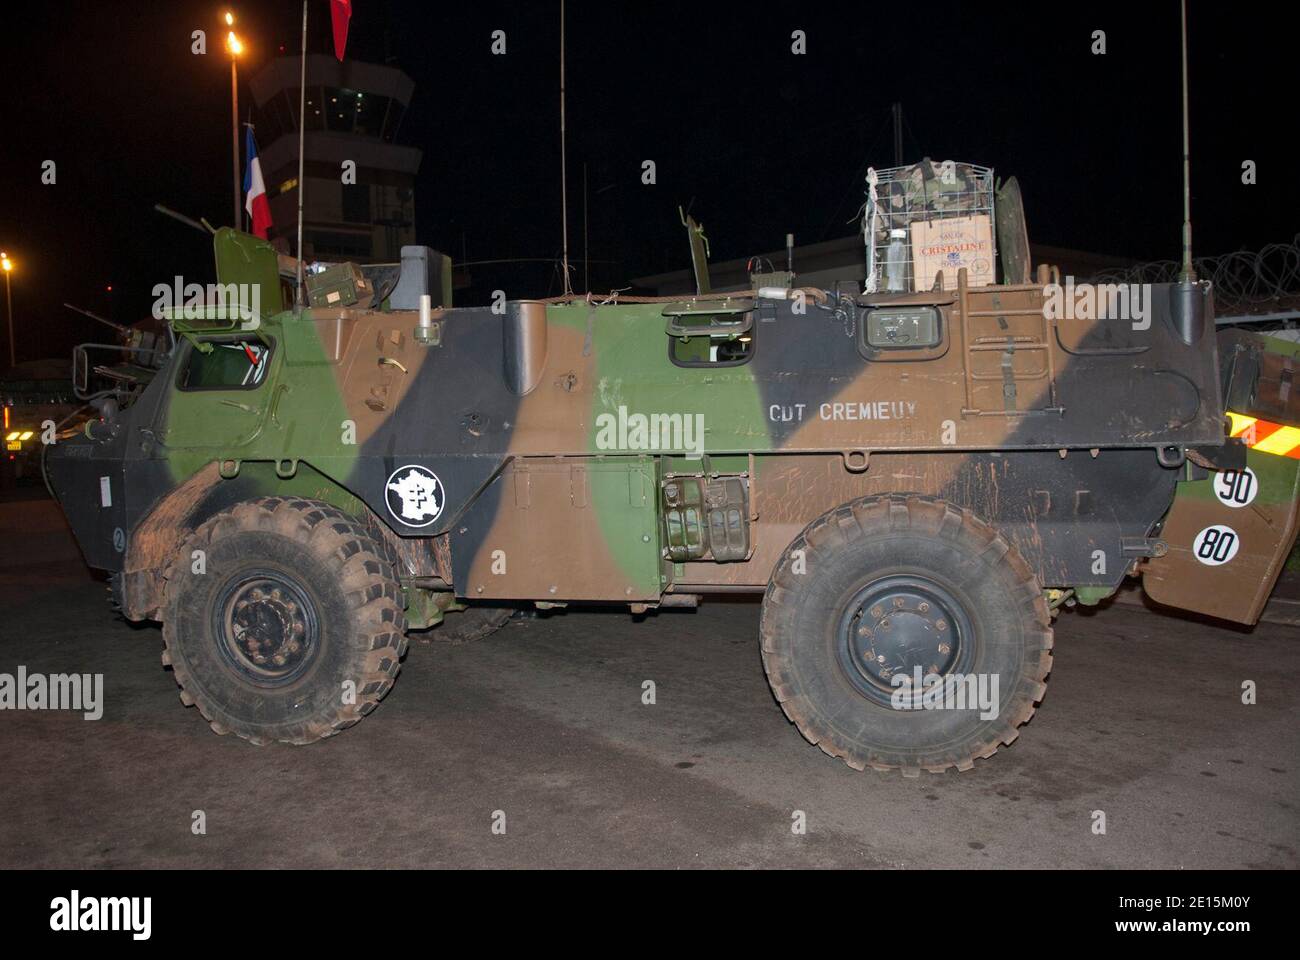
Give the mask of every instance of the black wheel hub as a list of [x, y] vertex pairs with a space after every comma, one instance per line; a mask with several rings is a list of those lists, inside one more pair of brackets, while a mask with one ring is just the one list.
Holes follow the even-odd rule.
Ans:
[[888, 705], [897, 690], [919, 695], [917, 676], [940, 675], [964, 671], [972, 656], [973, 627], [961, 603], [949, 590], [927, 578], [915, 576], [894, 576], [872, 582], [857, 592], [848, 604], [841, 618], [836, 657], [850, 683], [863, 695], [876, 702]]
[[281, 686], [292, 682], [303, 674], [315, 657], [319, 644], [319, 625], [315, 606], [302, 586], [289, 576], [278, 572], [254, 571], [226, 584], [214, 608], [215, 634], [227, 662], [240, 674], [262, 686]]

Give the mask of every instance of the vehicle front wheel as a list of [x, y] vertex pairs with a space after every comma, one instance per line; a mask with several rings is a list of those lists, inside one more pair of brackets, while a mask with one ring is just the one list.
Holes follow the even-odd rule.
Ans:
[[163, 622], [164, 664], [171, 664], [184, 704], [197, 706], [217, 734], [232, 733], [258, 745], [281, 741], [302, 745], [336, 733], [366, 716], [391, 688], [407, 645], [399, 581], [390, 563], [363, 524], [325, 502], [273, 496], [239, 504], [206, 520], [188, 539], [167, 575]]

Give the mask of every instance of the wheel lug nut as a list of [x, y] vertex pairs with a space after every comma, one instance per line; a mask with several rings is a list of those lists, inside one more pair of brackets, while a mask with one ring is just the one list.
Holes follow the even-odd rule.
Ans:
[[948, 626], [945, 620], [939, 619], [935, 624], [936, 628], [940, 630], [946, 630]]
[[918, 611], [923, 614], [928, 612], [931, 606], [926, 602], [921, 602], [918, 606]]
[[895, 597], [892, 602], [895, 609], [901, 609], [904, 605], [904, 600], [900, 597]]
[[946, 655], [950, 652], [951, 648], [949, 644], [945, 643], [941, 643], [938, 647], [938, 652], [942, 655]]
[[883, 614], [883, 608], [878, 605], [872, 607], [871, 611], [871, 615], [876, 618], [880, 618]]

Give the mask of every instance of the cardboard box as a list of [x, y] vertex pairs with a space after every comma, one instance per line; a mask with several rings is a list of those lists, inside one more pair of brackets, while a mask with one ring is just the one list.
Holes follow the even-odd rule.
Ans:
[[968, 271], [968, 284], [973, 287], [995, 283], [994, 267], [995, 262], [991, 219], [986, 213], [962, 217], [914, 221], [911, 225], [911, 245], [915, 291], [932, 290], [937, 273], [942, 269], [944, 289], [956, 289], [958, 272], [964, 266]]

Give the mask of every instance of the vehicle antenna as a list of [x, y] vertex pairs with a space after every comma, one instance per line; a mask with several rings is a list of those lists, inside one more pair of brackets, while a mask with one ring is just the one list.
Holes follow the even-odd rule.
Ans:
[[1182, 267], [1179, 278], [1182, 283], [1196, 282], [1196, 276], [1192, 261], [1192, 231], [1190, 211], [1190, 162], [1188, 106], [1188, 70], [1186, 0], [1181, 1], [1182, 86], [1183, 173], [1183, 208]]
[[564, 2], [561, 0], [560, 7], [560, 104], [562, 215], [564, 291], [566, 297], [573, 294], [569, 270], [567, 219], [567, 158], [565, 96], [565, 39]]

